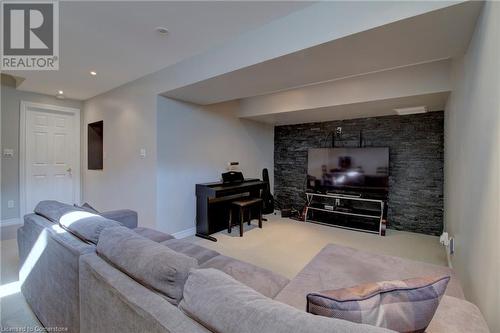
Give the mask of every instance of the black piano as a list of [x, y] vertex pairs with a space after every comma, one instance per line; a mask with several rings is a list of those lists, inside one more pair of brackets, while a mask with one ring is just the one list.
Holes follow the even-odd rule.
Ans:
[[209, 235], [222, 230], [227, 229], [229, 220], [229, 212], [231, 208], [231, 201], [245, 197], [260, 197], [262, 191], [265, 187], [266, 183], [258, 179], [246, 179], [242, 182], [232, 183], [215, 182], [200, 184], [196, 184], [197, 211], [196, 216], [196, 236], [213, 241], [218, 241], [215, 237]]

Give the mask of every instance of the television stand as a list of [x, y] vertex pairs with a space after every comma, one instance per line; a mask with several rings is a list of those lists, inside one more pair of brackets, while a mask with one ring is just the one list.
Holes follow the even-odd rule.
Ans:
[[306, 192], [307, 199], [304, 217], [304, 221], [347, 229], [377, 234], [381, 236], [385, 236], [386, 230], [386, 200], [365, 198], [360, 195], [353, 195], [329, 193], [325, 194]]

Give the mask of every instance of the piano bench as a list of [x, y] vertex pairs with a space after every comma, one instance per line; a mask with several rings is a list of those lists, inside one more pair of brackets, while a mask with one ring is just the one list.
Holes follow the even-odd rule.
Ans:
[[[262, 206], [263, 200], [260, 198], [248, 198], [244, 199], [237, 200], [232, 202], [232, 206], [233, 206], [239, 209], [240, 223], [240, 237], [244, 236], [243, 235], [243, 230], [244, 216], [245, 210], [248, 210], [248, 225], [250, 225], [252, 213], [251, 215], [251, 208], [258, 207], [258, 212], [259, 228], [262, 228]], [[233, 225], [233, 211], [231, 207], [228, 228], [228, 233], [231, 233], [231, 229]]]

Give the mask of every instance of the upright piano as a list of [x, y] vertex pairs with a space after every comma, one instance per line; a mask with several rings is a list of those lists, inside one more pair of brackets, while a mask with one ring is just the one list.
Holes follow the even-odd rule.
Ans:
[[218, 241], [215, 237], [209, 235], [228, 228], [229, 212], [231, 208], [231, 202], [242, 197], [260, 197], [262, 191], [265, 187], [266, 183], [258, 179], [245, 179], [243, 182], [235, 183], [211, 182], [213, 183], [196, 184], [197, 211], [196, 214], [196, 236], [213, 241]]

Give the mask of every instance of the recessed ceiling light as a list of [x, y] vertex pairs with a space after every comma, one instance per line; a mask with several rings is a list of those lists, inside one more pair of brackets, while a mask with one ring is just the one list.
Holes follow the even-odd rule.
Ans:
[[59, 94], [61, 95], [65, 93], [61, 90], [59, 90], [58, 93]]
[[159, 33], [160, 35], [164, 36], [168, 35], [169, 32], [167, 28], [159, 26], [160, 27], [155, 28], [155, 31]]
[[98, 73], [94, 71], [90, 71], [90, 73], [92, 76], [96, 76], [97, 74]]
[[428, 108], [425, 106], [418, 106], [414, 107], [396, 108], [394, 109], [398, 115], [404, 115], [415, 114], [424, 113], [428, 112]]
[[59, 90], [56, 96], [57, 99], [63, 99], [65, 98], [64, 93], [62, 90]]

